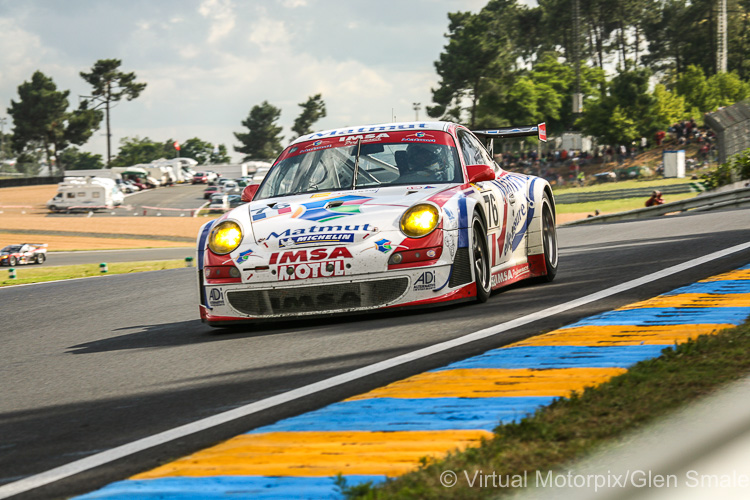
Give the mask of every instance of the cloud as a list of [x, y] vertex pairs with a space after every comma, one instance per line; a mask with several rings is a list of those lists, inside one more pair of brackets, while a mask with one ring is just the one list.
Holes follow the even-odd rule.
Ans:
[[199, 7], [198, 11], [203, 17], [208, 18], [212, 21], [209, 36], [207, 40], [209, 44], [215, 43], [226, 37], [231, 33], [235, 26], [235, 15], [233, 5], [231, 0], [204, 0]]
[[36, 59], [42, 55], [49, 52], [43, 45], [39, 37], [20, 28], [16, 23], [9, 19], [0, 18], [0, 47], [2, 47], [2, 64], [0, 64], [0, 87], [5, 89], [9, 86], [14, 89], [24, 81], [28, 80], [37, 68]]

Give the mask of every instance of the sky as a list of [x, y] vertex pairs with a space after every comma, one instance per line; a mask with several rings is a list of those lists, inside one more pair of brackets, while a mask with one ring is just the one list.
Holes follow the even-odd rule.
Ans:
[[[159, 142], [197, 137], [215, 144], [224, 144], [235, 162], [241, 160], [233, 132], [248, 132], [240, 123], [247, 118], [252, 107], [266, 101], [279, 108], [284, 146], [294, 138], [291, 127], [308, 97], [321, 93], [328, 115], [313, 125], [316, 131], [352, 125], [414, 120], [417, 116], [413, 103], [421, 103], [420, 120], [439, 81], [434, 65], [447, 42], [448, 12], [479, 11], [488, 0], [22, 0], [0, 0], [0, 118], [7, 117], [6, 133], [13, 120], [6, 114], [11, 100], [18, 100], [17, 88], [37, 70], [52, 78], [59, 90], [70, 90], [70, 110], [78, 106], [79, 96], [87, 96], [92, 90], [78, 73], [89, 71], [98, 59], [121, 59], [121, 71], [137, 73], [137, 80], [148, 85], [135, 101], [120, 101], [111, 112], [113, 156], [123, 138], [147, 138]], [[106, 157], [105, 125], [80, 149]]]

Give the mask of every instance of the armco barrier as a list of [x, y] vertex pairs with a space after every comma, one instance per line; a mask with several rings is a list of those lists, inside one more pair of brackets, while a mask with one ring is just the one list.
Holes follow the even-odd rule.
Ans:
[[40, 185], [57, 184], [63, 181], [63, 177], [37, 177], [15, 178], [0, 179], [0, 188], [33, 185]]
[[636, 220], [656, 217], [671, 213], [690, 210], [697, 211], [704, 211], [727, 208], [739, 208], [750, 207], [750, 186], [718, 193], [703, 194], [690, 199], [663, 204], [658, 206], [646, 207], [613, 214], [600, 215], [566, 223], [565, 226], [617, 221], [622, 220]]

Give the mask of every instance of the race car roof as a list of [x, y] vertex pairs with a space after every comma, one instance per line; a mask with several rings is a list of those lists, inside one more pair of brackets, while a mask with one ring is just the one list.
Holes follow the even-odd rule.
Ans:
[[317, 139], [356, 134], [363, 134], [393, 131], [424, 130], [435, 130], [446, 131], [454, 123], [437, 121], [430, 122], [426, 121], [418, 121], [414, 122], [386, 123], [383, 124], [364, 125], [345, 127], [318, 132], [301, 136], [294, 140], [291, 144]]

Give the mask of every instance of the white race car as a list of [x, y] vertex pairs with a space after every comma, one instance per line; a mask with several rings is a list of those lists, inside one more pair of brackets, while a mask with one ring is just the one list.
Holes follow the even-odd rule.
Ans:
[[200, 318], [211, 326], [283, 318], [350, 313], [379, 309], [435, 306], [462, 300], [486, 301], [492, 290], [529, 277], [551, 282], [557, 272], [558, 258], [554, 198], [549, 184], [541, 178], [501, 170], [481, 139], [534, 135], [546, 141], [545, 125], [474, 132], [450, 122], [413, 122], [342, 128], [299, 137], [282, 152], [261, 184], [247, 185], [242, 194], [245, 204], [202, 226], [198, 238], [198, 273], [200, 292]]

